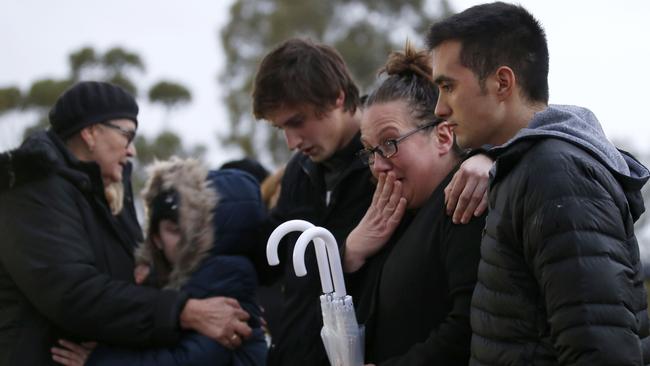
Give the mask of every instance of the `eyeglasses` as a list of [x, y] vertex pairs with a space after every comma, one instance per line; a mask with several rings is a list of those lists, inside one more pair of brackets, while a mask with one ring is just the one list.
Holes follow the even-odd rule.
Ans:
[[134, 139], [136, 135], [136, 130], [127, 129], [117, 125], [114, 125], [108, 122], [102, 122], [101, 124], [118, 132], [122, 135], [127, 139], [127, 142], [126, 147], [127, 147], [131, 144]]
[[356, 155], [367, 165], [373, 165], [375, 161], [375, 153], [378, 153], [382, 158], [388, 159], [394, 156], [398, 151], [398, 144], [410, 136], [422, 130], [436, 126], [444, 120], [440, 119], [436, 119], [436, 121], [428, 123], [410, 131], [394, 139], [389, 139], [374, 147], [360, 150]]

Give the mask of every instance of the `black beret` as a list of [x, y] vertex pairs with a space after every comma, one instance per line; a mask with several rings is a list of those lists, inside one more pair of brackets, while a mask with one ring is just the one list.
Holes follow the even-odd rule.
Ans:
[[76, 84], [62, 94], [49, 112], [49, 118], [53, 131], [60, 137], [64, 139], [90, 125], [114, 119], [129, 119], [137, 123], [138, 106], [133, 96], [121, 87], [105, 82], [85, 81]]

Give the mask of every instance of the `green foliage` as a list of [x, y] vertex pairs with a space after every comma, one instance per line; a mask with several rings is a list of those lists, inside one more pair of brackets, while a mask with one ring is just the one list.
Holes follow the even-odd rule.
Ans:
[[109, 71], [111, 77], [121, 74], [130, 69], [135, 69], [139, 71], [145, 71], [145, 67], [139, 55], [119, 47], [115, 47], [106, 52], [101, 59], [101, 62], [104, 68]]
[[135, 146], [138, 153], [138, 160], [147, 165], [155, 160], [165, 160], [174, 155], [182, 155], [182, 145], [181, 140], [177, 135], [170, 131], [163, 131], [158, 136], [151, 140], [150, 140], [143, 136], [138, 137], [135, 142]]
[[177, 156], [185, 158], [192, 157], [201, 160], [203, 159], [207, 150], [205, 146], [201, 145], [190, 146], [189, 148], [184, 147], [182, 141], [178, 135], [168, 130], [164, 130], [156, 137], [149, 139], [144, 136], [138, 136], [135, 140], [135, 146], [137, 153], [134, 173], [132, 179], [135, 192], [139, 192], [143, 187], [146, 180], [146, 173], [143, 168], [156, 160], [164, 160], [168, 159], [172, 156]]
[[45, 79], [43, 80], [38, 80], [32, 84], [23, 102], [26, 108], [33, 108], [47, 111], [55, 103], [57, 99], [65, 90], [71, 86], [73, 82], [68, 79], [57, 80], [49, 79]]
[[137, 88], [133, 82], [122, 74], [117, 74], [105, 80], [107, 81], [122, 87], [133, 95], [136, 96], [138, 95], [138, 91]]
[[70, 54], [68, 59], [71, 73], [71, 78], [76, 81], [81, 79], [81, 74], [83, 69], [89, 68], [95, 66], [98, 62], [98, 57], [92, 47], [84, 47], [77, 51]]
[[8, 87], [6, 88], [0, 88], [0, 115], [11, 110], [19, 108], [22, 100], [22, 95], [20, 91], [17, 87]]
[[177, 106], [191, 102], [191, 94], [189, 90], [180, 84], [164, 81], [160, 81], [151, 87], [148, 94], [149, 101], [153, 103], [159, 103], [163, 105], [168, 109], [171, 109]]
[[226, 58], [226, 67], [219, 78], [225, 89], [225, 102], [230, 114], [230, 135], [221, 137], [223, 143], [239, 146], [245, 155], [253, 157], [270, 156], [273, 163], [278, 164], [285, 162], [289, 155], [282, 137], [265, 123], [254, 121], [251, 111], [252, 102], [250, 96], [255, 71], [262, 57], [275, 45], [291, 37], [307, 37], [333, 45], [340, 51], [362, 90], [367, 90], [375, 81], [375, 73], [384, 63], [390, 50], [402, 48], [407, 36], [418, 45], [428, 26], [439, 16], [451, 13], [447, 0], [333, 0], [329, 1], [311, 0], [296, 1], [290, 0], [237, 0], [230, 9], [231, 18], [221, 35]]

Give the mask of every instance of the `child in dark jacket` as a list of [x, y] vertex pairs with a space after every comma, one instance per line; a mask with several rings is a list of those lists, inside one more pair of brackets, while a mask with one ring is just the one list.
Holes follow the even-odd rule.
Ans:
[[[136, 251], [136, 279], [150, 285], [184, 291], [192, 298], [223, 296], [236, 299], [244, 310], [250, 314], [249, 324], [254, 334], [249, 338], [241, 341], [241, 346], [231, 350], [209, 338], [195, 332], [186, 332], [174, 347], [136, 350], [100, 345], [91, 352], [85, 365], [265, 365], [267, 348], [260, 322], [261, 311], [255, 302], [256, 274], [251, 262], [245, 257], [238, 255], [247, 252], [246, 244], [251, 243], [255, 230], [265, 214], [257, 182], [248, 174], [237, 170], [207, 171], [196, 161], [173, 158], [169, 161], [155, 163], [150, 169], [150, 177], [143, 192], [147, 221], [146, 240]], [[79, 346], [66, 343], [69, 350], [79, 349]], [[76, 355], [77, 359], [83, 359], [83, 355]]]

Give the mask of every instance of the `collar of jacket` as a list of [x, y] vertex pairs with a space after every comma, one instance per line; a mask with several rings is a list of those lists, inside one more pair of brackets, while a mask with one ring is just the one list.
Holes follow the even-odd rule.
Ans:
[[5, 152], [0, 155], [0, 191], [10, 189], [32, 181], [42, 179], [52, 174], [59, 174], [71, 182], [81, 190], [88, 192], [103, 192], [103, 184], [98, 164], [91, 162], [82, 162], [72, 155], [63, 142], [53, 131], [39, 131], [28, 137], [19, 148]]
[[[635, 222], [645, 211], [645, 207], [642, 195], [641, 190], [648, 180], [648, 176], [638, 177], [624, 175], [612, 169], [597, 155], [577, 144], [571, 140], [554, 136], [550, 137], [545, 135], [533, 135], [522, 138], [507, 146], [498, 146], [488, 151], [488, 155], [496, 160], [489, 173], [489, 186], [491, 187], [500, 180], [507, 176], [528, 151], [537, 143], [546, 139], [556, 139], [564, 141], [571, 144], [584, 151], [600, 163], [603, 164], [619, 183], [624, 191], [630, 207], [630, 212]], [[623, 150], [619, 150], [623, 155], [625, 160], [632, 160], [640, 164], [632, 155]]]

